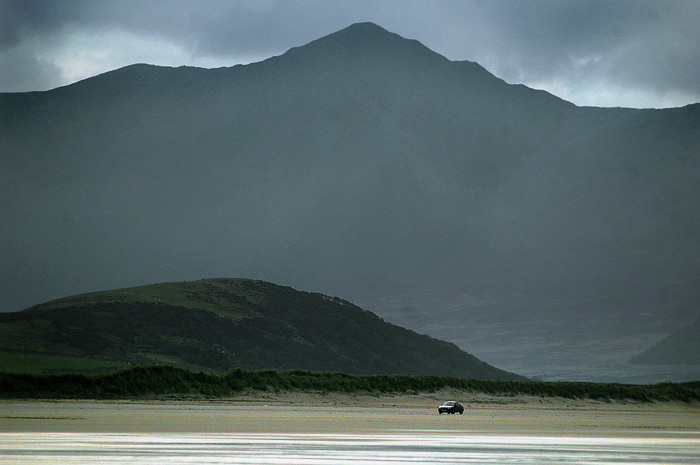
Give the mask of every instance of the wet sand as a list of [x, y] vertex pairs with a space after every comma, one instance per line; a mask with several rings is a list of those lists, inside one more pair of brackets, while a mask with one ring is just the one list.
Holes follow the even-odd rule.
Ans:
[[[288, 393], [273, 393], [249, 395], [223, 400], [74, 401], [0, 400], [0, 432], [78, 432], [136, 433], [277, 433], [369, 434], [415, 432], [443, 432], [494, 435], [521, 435], [591, 437], [669, 437], [700, 438], [700, 405], [669, 403], [609, 403], [589, 401], [520, 397], [492, 397], [452, 392], [409, 396], [332, 395]], [[463, 415], [438, 415], [436, 406], [448, 399], [460, 400], [468, 408]]]

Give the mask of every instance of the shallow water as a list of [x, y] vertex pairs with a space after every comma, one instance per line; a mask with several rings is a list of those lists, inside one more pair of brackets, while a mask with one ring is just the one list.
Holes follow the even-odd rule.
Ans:
[[138, 433], [24, 433], [0, 433], [0, 464], [91, 464], [95, 465], [132, 463], [147, 464], [391, 464], [416, 464], [623, 464], [700, 464], [700, 440], [695, 437], [653, 438], [596, 438], [488, 435], [428, 432], [392, 434], [266, 434]]

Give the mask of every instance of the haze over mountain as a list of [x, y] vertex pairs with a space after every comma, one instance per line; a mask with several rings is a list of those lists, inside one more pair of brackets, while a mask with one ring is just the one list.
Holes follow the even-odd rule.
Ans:
[[643, 364], [676, 365], [700, 365], [700, 317], [695, 322], [674, 333], [648, 349], [642, 353], [632, 357], [631, 363]]
[[65, 295], [150, 282], [188, 280], [211, 276], [247, 276], [344, 297], [397, 324], [453, 342], [482, 360], [514, 372], [551, 379], [646, 380], [700, 378], [700, 366], [685, 367], [683, 372], [641, 371], [626, 360], [697, 318], [700, 300], [700, 104], [665, 110], [580, 108], [544, 92], [502, 82], [473, 62], [452, 62], [415, 42], [364, 22], [259, 63], [211, 70], [134, 65], [47, 92], [0, 95], [1, 263], [2, 311], [12, 311]]

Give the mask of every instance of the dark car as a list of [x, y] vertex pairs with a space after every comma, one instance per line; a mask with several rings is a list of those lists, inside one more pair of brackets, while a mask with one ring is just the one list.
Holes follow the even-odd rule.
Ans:
[[460, 402], [454, 401], [447, 401], [438, 407], [439, 414], [445, 413], [452, 414], [456, 413], [463, 414], [465, 409]]

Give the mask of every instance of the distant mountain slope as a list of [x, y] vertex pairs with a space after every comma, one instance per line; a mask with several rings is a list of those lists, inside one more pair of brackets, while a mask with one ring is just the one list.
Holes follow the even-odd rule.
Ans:
[[434, 374], [487, 379], [524, 379], [518, 376], [489, 366], [451, 344], [386, 323], [375, 315], [341, 299], [299, 291], [265, 282], [239, 279], [208, 279], [194, 282], [168, 283], [80, 295], [46, 303], [21, 312], [0, 314], [0, 350], [78, 357], [87, 357], [135, 363], [166, 363], [189, 368], [223, 371], [237, 367], [252, 369], [303, 369], [317, 371], [335, 371], [362, 374]]
[[640, 364], [659, 364], [663, 365], [686, 364], [700, 365], [700, 318], [698, 320], [664, 339], [657, 344], [638, 355], [631, 358], [631, 363]]
[[505, 83], [474, 62], [452, 62], [418, 43], [364, 22], [259, 63], [211, 70], [134, 65], [47, 92], [0, 95], [0, 311], [18, 310], [60, 296], [151, 282], [190, 280], [203, 276], [248, 276], [345, 297], [395, 323], [451, 341], [488, 362], [545, 377], [556, 366], [585, 368], [594, 359], [622, 363], [643, 349], [650, 337], [666, 334], [695, 319], [700, 303], [700, 207], [700, 104], [665, 110], [579, 108], [547, 93]]

